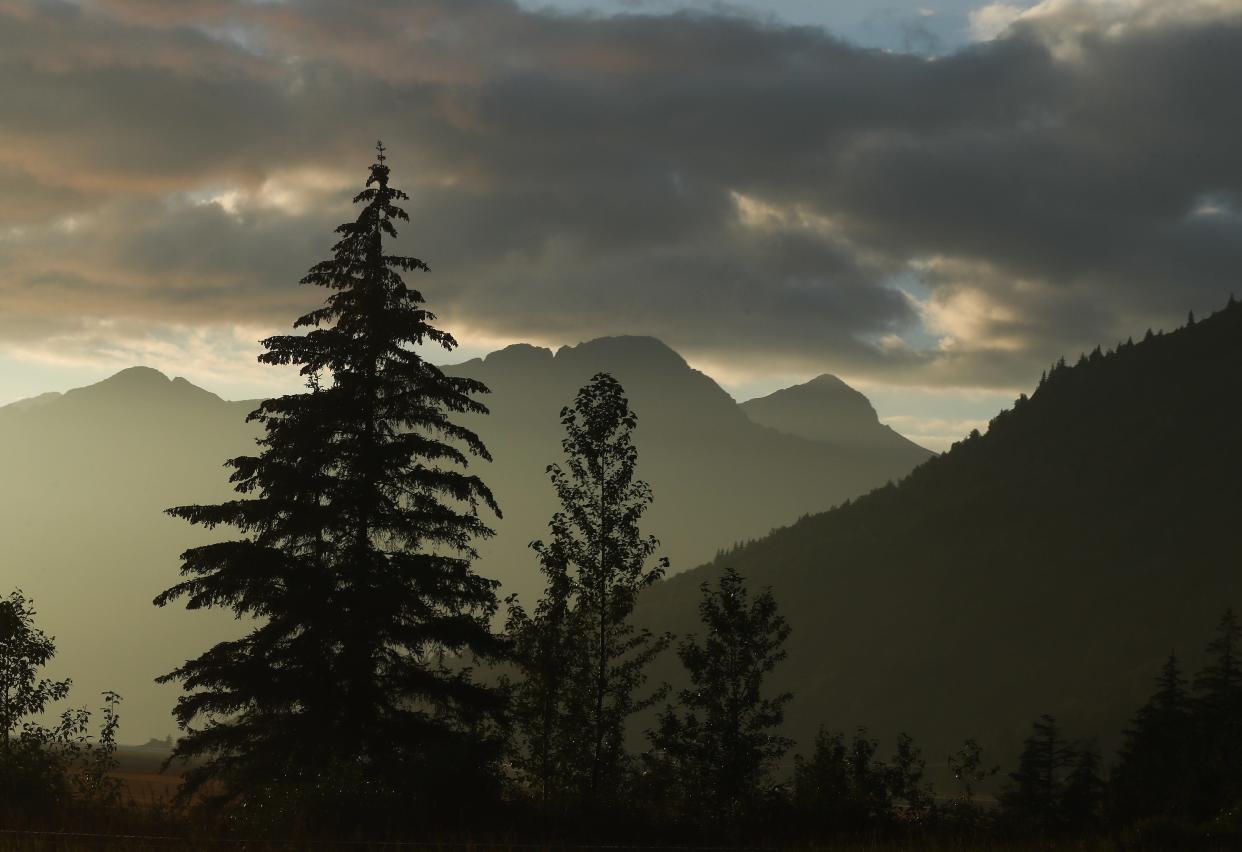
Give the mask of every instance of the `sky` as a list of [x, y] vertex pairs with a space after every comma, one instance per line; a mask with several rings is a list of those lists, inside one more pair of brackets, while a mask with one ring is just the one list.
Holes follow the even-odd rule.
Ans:
[[236, 399], [296, 388], [296, 375], [255, 364], [259, 338], [282, 331], [323, 296], [296, 283], [329, 250], [382, 137], [411, 216], [395, 248], [430, 263], [414, 282], [462, 347], [435, 360], [454, 363], [518, 341], [556, 347], [614, 333], [657, 335], [741, 400], [830, 371], [869, 394], [886, 423], [937, 450], [1031, 389], [1048, 363], [1219, 308], [1238, 285], [1242, 242], [1242, 0], [1030, 0], [1026, 2], [540, 0], [0, 0], [0, 403], [97, 380], [142, 363]]

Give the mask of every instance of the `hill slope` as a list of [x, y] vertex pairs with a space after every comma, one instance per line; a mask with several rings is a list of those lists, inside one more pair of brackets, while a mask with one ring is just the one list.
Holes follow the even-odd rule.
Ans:
[[1001, 757], [1013, 754], [1032, 719], [1044, 711], [1062, 717], [1072, 735], [1101, 734], [1106, 746], [1149, 691], [1150, 681], [1171, 649], [1193, 666], [1223, 608], [1242, 604], [1242, 563], [1236, 530], [1242, 502], [1242, 307], [1233, 306], [1207, 320], [1055, 371], [1034, 395], [996, 417], [986, 435], [972, 437], [916, 469], [907, 479], [835, 510], [816, 515], [653, 589], [640, 613], [646, 623], [684, 632], [695, 629], [697, 586], [727, 562], [739, 566], [755, 585], [771, 585], [793, 626], [789, 655], [776, 684], [798, 693], [788, 715], [790, 731], [805, 742], [821, 721], [840, 729], [865, 724], [884, 737], [908, 729], [936, 761], [967, 736], [976, 736]]

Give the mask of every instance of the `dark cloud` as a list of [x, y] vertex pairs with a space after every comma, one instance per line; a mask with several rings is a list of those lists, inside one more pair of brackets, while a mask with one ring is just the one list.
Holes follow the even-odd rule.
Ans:
[[405, 246], [432, 263], [432, 276], [418, 282], [445, 319], [492, 337], [571, 342], [606, 333], [650, 333], [713, 363], [840, 371], [877, 380], [1010, 387], [1026, 385], [1048, 361], [1223, 302], [1242, 267], [1242, 103], [1231, 91], [1242, 74], [1242, 9], [1192, 3], [1181, 17], [1152, 11], [1156, 5], [1046, 2], [999, 38], [936, 59], [858, 48], [820, 31], [722, 14], [630, 15], [610, 18], [530, 13], [505, 0], [379, 0], [290, 2], [105, 0], [74, 6], [0, 0], [0, 198], [0, 295], [33, 321], [72, 311], [174, 322], [275, 322], [308, 299], [292, 283], [325, 252], [376, 135], [390, 143], [397, 180], [414, 195]]

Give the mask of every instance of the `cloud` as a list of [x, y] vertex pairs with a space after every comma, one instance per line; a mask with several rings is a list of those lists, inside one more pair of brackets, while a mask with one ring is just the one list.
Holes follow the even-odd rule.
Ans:
[[969, 12], [968, 19], [968, 28], [972, 37], [980, 41], [992, 40], [1001, 34], [1020, 18], [1025, 10], [1024, 7], [1002, 2], [993, 2]]
[[328, 250], [378, 136], [389, 142], [396, 182], [413, 195], [400, 247], [429, 261], [433, 273], [415, 279], [447, 326], [486, 339], [570, 343], [607, 333], [654, 333], [699, 362], [777, 373], [839, 372], [877, 382], [1021, 389], [1052, 360], [1223, 304], [1241, 266], [1242, 105], [1228, 93], [1242, 74], [1242, 3], [1209, 0], [1172, 4], [1132, 0], [982, 5], [970, 19], [980, 43], [935, 60], [855, 47], [820, 30], [727, 14], [583, 16], [530, 12], [507, 0], [305, 0], [301, 2], [102, 0], [74, 4], [0, 0], [0, 281], [0, 346], [31, 346], [30, 335], [80, 317], [159, 328], [280, 326], [321, 297], [294, 282]]

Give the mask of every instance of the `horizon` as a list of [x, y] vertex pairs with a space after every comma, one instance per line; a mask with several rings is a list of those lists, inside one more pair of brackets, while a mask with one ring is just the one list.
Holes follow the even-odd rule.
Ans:
[[[1000, 411], [1010, 406], [1022, 390], [1012, 396], [981, 388], [973, 398], [969, 393], [962, 397], [967, 418], [948, 421], [936, 417], [938, 402], [935, 398], [919, 400], [915, 394], [889, 391], [882, 386], [872, 390], [878, 393], [879, 401], [866, 391], [866, 383], [857, 383], [831, 373], [790, 377], [771, 377], [758, 381], [727, 383], [687, 360], [688, 367], [709, 377], [738, 404], [766, 397], [775, 392], [803, 385], [823, 376], [831, 376], [862, 392], [875, 409], [880, 422], [919, 445], [938, 453], [946, 450], [974, 429], [986, 431], [988, 421]], [[0, 398], [0, 408], [50, 394], [60, 394], [101, 383], [126, 370], [144, 368], [155, 370], [168, 379], [180, 378], [229, 402], [257, 401], [279, 394], [300, 392], [305, 386], [304, 381], [291, 370], [281, 371], [291, 374], [283, 385], [238, 385], [225, 381], [215, 384], [210, 374], [204, 380], [149, 363], [74, 372], [75, 378], [69, 379], [62, 375], [60, 387], [45, 387], [37, 392]], [[533, 346], [556, 354], [561, 350], [590, 343], [604, 338], [594, 338], [556, 347], [525, 343], [517, 343], [459, 358], [427, 359], [438, 366], [455, 366], [474, 359], [482, 359], [511, 346]], [[911, 417], [910, 410], [923, 412], [931, 416]], [[645, 335], [612, 335], [608, 337], [650, 337]], [[256, 395], [246, 394], [247, 390], [264, 392]], [[464, 354], [461, 347], [452, 354]]]
[[[235, 398], [255, 398], [297, 387], [297, 380], [255, 363], [260, 338], [283, 331], [311, 297], [294, 282], [327, 251], [378, 135], [387, 141], [395, 181], [413, 196], [400, 244], [432, 265], [416, 282], [462, 349], [439, 364], [475, 357], [517, 341], [554, 348], [613, 334], [657, 336], [742, 402], [829, 372], [866, 393], [886, 421], [914, 439], [941, 443], [986, 423], [1055, 361], [1211, 310], [1228, 297], [1239, 258], [1235, 115], [1221, 98], [1181, 99], [1177, 79], [1229, 79], [1231, 54], [1215, 46], [1237, 34], [1242, 8], [1201, 0], [1170, 7], [1153, 0], [898, 1], [882, 9], [854, 0], [717, 3], [694, 0], [484, 0], [470, 9], [440, 0], [352, 6], [353, 26], [341, 28], [326, 7], [241, 0], [169, 8], [143, 0], [5, 0], [5, 67], [30, 104], [0, 104], [22, 140], [0, 154], [0, 300], [0, 401], [88, 383], [131, 364], [149, 364]], [[107, 107], [59, 116], [46, 104], [80, 97]], [[63, 45], [57, 67], [27, 45]], [[1126, 88], [1139, 69], [1166, 84]], [[281, 136], [275, 121], [304, 129], [297, 142]]]

